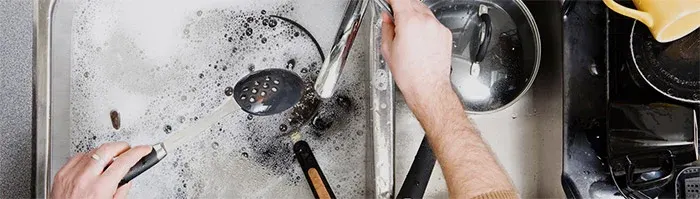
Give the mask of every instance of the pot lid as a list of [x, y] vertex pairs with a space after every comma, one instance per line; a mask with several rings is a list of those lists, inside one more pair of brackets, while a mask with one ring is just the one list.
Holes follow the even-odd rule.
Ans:
[[539, 34], [534, 19], [522, 2], [518, 0], [508, 1], [485, 1], [463, 0], [450, 1], [426, 0], [425, 2], [435, 14], [439, 21], [452, 31], [453, 37], [451, 81], [455, 90], [461, 99], [466, 111], [472, 113], [489, 113], [504, 109], [516, 102], [529, 88], [533, 82], [538, 70], [540, 59], [540, 45]]

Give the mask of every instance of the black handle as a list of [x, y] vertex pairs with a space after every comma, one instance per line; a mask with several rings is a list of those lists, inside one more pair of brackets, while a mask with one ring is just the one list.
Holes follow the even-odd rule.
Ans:
[[294, 144], [294, 150], [295, 156], [304, 172], [306, 178], [308, 183], [312, 190], [313, 194], [315, 198], [336, 198], [333, 192], [331, 187], [328, 182], [313, 154], [311, 149], [307, 142], [303, 141], [299, 141]]
[[479, 45], [477, 50], [473, 58], [473, 62], [480, 62], [484, 60], [490, 43], [492, 31], [492, 26], [490, 16], [486, 13], [484, 13], [479, 15], [483, 27], [482, 28], [483, 33], [484, 34], [480, 33], [479, 38]]
[[130, 181], [155, 165], [164, 157], [165, 157], [165, 153], [161, 151], [162, 155], [162, 156], [159, 157], [159, 150], [156, 149], [156, 145], [149, 154], [140, 159], [133, 167], [131, 167], [127, 174], [124, 177], [119, 183], [120, 187]]
[[424, 136], [420, 146], [414, 160], [411, 165], [403, 184], [396, 198], [423, 198], [426, 188], [435, 165], [436, 159], [432, 151], [428, 142], [427, 137]]
[[675, 162], [673, 158], [673, 154], [669, 149], [657, 155], [649, 156], [650, 158], [659, 159], [663, 159], [659, 172], [663, 172], [667, 173], [663, 176], [650, 180], [638, 182], [635, 179], [635, 170], [636, 170], [634, 158], [626, 156], [628, 163], [626, 174], [626, 183], [629, 188], [634, 190], [643, 191], [657, 188], [662, 187], [669, 183], [673, 180], [673, 176], [675, 172]]

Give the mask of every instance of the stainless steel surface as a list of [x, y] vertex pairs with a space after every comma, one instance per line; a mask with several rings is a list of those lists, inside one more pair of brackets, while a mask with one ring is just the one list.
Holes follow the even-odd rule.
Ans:
[[369, 66], [370, 84], [371, 118], [372, 126], [378, 130], [372, 134], [373, 154], [375, 164], [373, 184], [374, 182], [375, 191], [374, 198], [389, 198], [394, 196], [395, 172], [395, 137], [395, 88], [393, 79], [388, 66], [381, 55], [381, 30], [382, 18], [379, 10], [372, 9], [371, 20], [364, 24], [371, 24], [370, 29], [369, 47], [370, 61]]
[[156, 156], [158, 160], [161, 160], [168, 154], [166, 149], [163, 143], [159, 143], [152, 146], [152, 147], [156, 152]]
[[315, 89], [321, 98], [330, 98], [334, 93], [339, 79], [347, 61], [348, 55], [353, 45], [354, 41], [363, 19], [369, 0], [351, 0], [347, 7], [334, 41], [328, 57], [324, 61], [320, 73], [315, 83]]
[[33, 187], [32, 181], [33, 150], [32, 141], [32, 79], [33, 53], [32, 49], [33, 33], [32, 28], [33, 2], [29, 0], [11, 0], [9, 1], [0, 1], [0, 34], [2, 38], [0, 42], [0, 137], [2, 143], [0, 147], [0, 198], [30, 198]]
[[[481, 131], [484, 138], [493, 148], [494, 152], [513, 180], [522, 197], [526, 198], [543, 197], [564, 197], [559, 183], [561, 167], [561, 77], [561, 23], [561, 16], [550, 10], [559, 8], [559, 2], [539, 1], [531, 1], [529, 6], [542, 31], [543, 37], [548, 39], [543, 42], [543, 53], [549, 55], [542, 60], [542, 70], [532, 89], [520, 100], [512, 106], [495, 114], [471, 116]], [[371, 29], [358, 31], [358, 41], [368, 40], [370, 47], [363, 47], [364, 42], [358, 42], [350, 55], [348, 62], [352, 64], [341, 82], [352, 79], [350, 75], [358, 75], [364, 79], [370, 78], [368, 85], [358, 84], [370, 88], [368, 102], [371, 106], [367, 129], [368, 145], [376, 145], [368, 153], [366, 165], [374, 173], [367, 179], [369, 187], [367, 197], [378, 197], [385, 198], [393, 193], [395, 183], [399, 185], [412, 160], [423, 133], [417, 121], [403, 101], [402, 97], [394, 98], [394, 88], [390, 74], [379, 53], [379, 37], [380, 19], [375, 11], [372, 16], [372, 20], [366, 20], [363, 26]], [[56, 51], [64, 51], [54, 58], [53, 67], [59, 67], [49, 75], [48, 42], [48, 26], [36, 26], [37, 57], [35, 76], [44, 79], [35, 79], [35, 83], [47, 84], [42, 92], [37, 93], [36, 103], [45, 103], [44, 110], [34, 109], [40, 116], [35, 116], [35, 122], [41, 121], [43, 116], [48, 121], [49, 107], [49, 96], [58, 101], [50, 108], [55, 111], [53, 118], [58, 118], [52, 128], [36, 129], [37, 136], [43, 135], [45, 140], [51, 134], [53, 150], [49, 150], [47, 145], [37, 145], [37, 173], [45, 172], [43, 176], [37, 175], [36, 197], [46, 196], [51, 175], [57, 171], [70, 154], [69, 122], [69, 108], [66, 102], [69, 97], [65, 87], [69, 87], [71, 31], [75, 25], [71, 23], [75, 9], [69, 0], [57, 21], [60, 33], [54, 36], [54, 46], [59, 47]], [[446, 197], [446, 189], [441, 172], [437, 166], [425, 197]], [[328, 25], [301, 21], [312, 33], [318, 35], [327, 31]], [[48, 93], [48, 79], [52, 78], [62, 80], [50, 85], [64, 92]], [[49, 0], [42, 0], [37, 2], [37, 8], [42, 7], [44, 12], [49, 11]], [[38, 22], [48, 22], [49, 17], [48, 13], [34, 19]], [[332, 44], [332, 38], [325, 39], [321, 38], [319, 42], [323, 46]], [[365, 56], [369, 57], [369, 69], [365, 68]], [[329, 8], [338, 12], [342, 12], [342, 8]], [[334, 18], [330, 17], [330, 24], [336, 24]], [[242, 185], [256, 184], [256, 182], [247, 182]], [[314, 6], [313, 10], [324, 10]], [[261, 174], [253, 170], [251, 174]], [[152, 190], [152, 195], [160, 194]], [[164, 181], [168, 184], [177, 182]], [[332, 184], [334, 178], [329, 176]], [[328, 13], [323, 16], [334, 16]], [[223, 3], [215, 7], [227, 4]]]
[[229, 97], [217, 108], [210, 113], [208, 113], [203, 117], [189, 126], [185, 127], [178, 131], [174, 132], [166, 139], [162, 142], [162, 146], [169, 151], [175, 151], [179, 147], [188, 142], [194, 140], [197, 136], [201, 134], [218, 122], [223, 119], [227, 116], [237, 111], [240, 111], [240, 107], [233, 98]]
[[51, 159], [50, 153], [51, 149], [51, 136], [50, 132], [51, 118], [51, 65], [51, 19], [55, 2], [54, 0], [35, 0], [34, 27], [35, 36], [34, 47], [34, 74], [33, 78], [34, 86], [33, 92], [34, 98], [33, 118], [34, 140], [36, 148], [35, 168], [34, 177], [35, 185], [33, 197], [43, 198], [48, 196], [50, 183], [50, 174], [49, 166]]
[[[530, 90], [519, 100], [511, 106], [495, 113], [489, 114], [469, 115], [480, 132], [483, 138], [491, 147], [497, 158], [511, 178], [521, 198], [561, 198], [565, 197], [561, 187], [562, 135], [562, 65], [561, 36], [562, 20], [559, 1], [534, 1], [524, 1], [532, 13], [538, 25], [542, 38], [548, 38], [542, 41], [542, 55], [548, 55], [543, 57], [538, 76]], [[395, 177], [397, 186], [402, 185], [424, 133], [420, 125], [405, 103], [403, 98], [399, 92], [395, 100]], [[441, 168], [436, 166], [425, 193], [425, 198], [447, 198], [447, 189]], [[396, 191], [401, 187], [395, 187]]]
[[[453, 32], [453, 45], [452, 80], [453, 86], [460, 97], [468, 113], [492, 113], [504, 109], [513, 104], [530, 89], [538, 72], [541, 56], [541, 44], [539, 31], [532, 15], [523, 2], [519, 0], [505, 1], [435, 1], [428, 0], [424, 1], [435, 14], [438, 19]], [[483, 50], [481, 38], [486, 38], [491, 45], [485, 45], [486, 55], [482, 61], [477, 55]], [[479, 19], [483, 15], [487, 15], [490, 19], [487, 25]], [[490, 34], [486, 37], [481, 37], [487, 27], [490, 27]]]
[[[177, 123], [182, 112], [189, 114], [184, 123], [189, 124], [209, 108], [202, 108], [196, 100], [205, 100], [207, 107], [221, 100], [223, 89], [208, 84], [195, 88], [199, 94], [182, 97], [172, 87], [190, 87], [219, 73], [202, 72], [204, 78], [189, 74], [211, 62], [201, 62], [222, 51], [212, 51], [231, 41], [218, 42], [223, 34], [216, 31], [223, 24], [240, 22], [229, 18], [228, 13], [260, 13], [264, 8], [269, 15], [281, 15], [293, 19], [308, 29], [318, 40], [321, 46], [332, 46], [332, 30], [338, 25], [345, 2], [291, 1], [261, 1], [254, 4], [218, 0], [198, 1], [158, 1], [171, 5], [172, 9], [158, 11], [160, 17], [147, 17], [162, 4], [113, 1], [100, 2], [64, 0], [57, 3], [55, 13], [47, 12], [45, 20], [54, 24], [37, 27], [44, 35], [46, 45], [37, 45], [37, 52], [44, 52], [47, 63], [37, 62], [36, 69], [44, 72], [39, 81], [47, 84], [36, 103], [46, 103], [42, 117], [54, 119], [47, 121], [47, 128], [36, 132], [45, 136], [48, 145], [37, 145], [37, 152], [45, 151], [37, 159], [37, 173], [43, 172], [43, 176], [37, 178], [37, 190], [42, 190], [45, 196], [51, 183], [51, 178], [76, 150], [85, 150], [108, 141], [126, 140], [133, 145], [154, 143], [167, 137], [162, 124], [172, 124], [175, 131], [185, 125]], [[354, 102], [351, 113], [321, 135], [309, 136], [319, 164], [323, 165], [327, 177], [337, 193], [351, 197], [389, 197], [393, 189], [393, 142], [391, 110], [393, 87], [385, 66], [366, 66], [374, 55], [368, 54], [368, 44], [372, 44], [369, 25], [356, 32], [359, 41], [352, 50], [344, 49], [348, 68], [338, 82], [339, 86], [336, 94], [346, 96]], [[254, 159], [263, 157], [250, 151], [241, 155], [239, 143], [246, 138], [236, 135], [252, 128], [277, 129], [277, 126], [260, 125], [277, 120], [255, 117], [249, 122], [244, 114], [236, 114], [222, 121], [218, 128], [224, 127], [226, 133], [212, 129], [180, 149], [167, 152], [174, 158], [167, 158], [152, 170], [135, 179], [131, 196], [147, 193], [152, 197], [186, 196], [193, 197], [237, 196], [302, 197], [311, 195], [306, 184], [287, 183], [286, 176], [277, 176], [273, 167], [260, 167]], [[121, 111], [121, 127], [118, 131], [104, 125], [104, 111], [115, 107]], [[134, 113], [143, 99], [157, 99], [147, 106], [159, 112], [173, 112], [173, 115]], [[168, 79], [159, 79], [162, 74], [149, 72], [142, 68], [156, 68], [154, 66], [175, 68], [180, 71]], [[86, 103], [105, 94], [125, 100]], [[248, 71], [248, 65], [233, 63], [226, 72]], [[314, 64], [297, 59], [296, 73]], [[86, 93], [85, 88], [99, 88], [100, 81], [111, 83], [106, 90], [97, 89]], [[315, 48], [302, 45], [279, 47], [301, 51]], [[291, 178], [303, 174], [290, 163]], [[105, 43], [84, 39], [80, 34], [87, 34], [93, 39], [108, 39]], [[229, 129], [232, 122], [251, 123], [246, 126]], [[54, 2], [42, 1], [37, 6], [48, 7]], [[169, 95], [177, 100], [168, 101], [156, 100]], [[258, 64], [255, 69], [278, 67]], [[90, 61], [89, 73], [85, 73], [85, 61]], [[268, 38], [268, 44], [275, 39], [282, 40], [288, 37]], [[128, 86], [149, 89], [145, 93]], [[250, 191], [231, 191], [253, 186]], [[83, 79], [102, 78], [98, 81], [84, 81]], [[134, 92], [147, 96], [134, 98]], [[248, 63], [252, 55], [239, 62]], [[150, 74], [147, 78], [128, 79]], [[270, 55], [256, 55], [259, 60]], [[132, 57], [139, 53], [147, 58]], [[268, 58], [276, 63], [284, 60]], [[231, 49], [227, 46], [225, 51], [227, 56]], [[370, 69], [384, 73], [369, 73]], [[190, 45], [201, 47], [192, 50]], [[239, 54], [245, 48], [238, 47]], [[153, 52], [154, 48], [165, 51]], [[316, 10], [325, 10], [319, 15]], [[219, 183], [226, 181], [226, 187]], [[241, 183], [231, 184], [233, 180]]]
[[393, 15], [393, 10], [386, 0], [373, 0], [374, 4], [379, 7], [381, 11], [383, 11], [388, 12], [392, 17]]

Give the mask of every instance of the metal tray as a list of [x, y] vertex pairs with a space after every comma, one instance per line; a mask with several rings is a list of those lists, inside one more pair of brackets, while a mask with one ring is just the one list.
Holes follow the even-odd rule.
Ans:
[[[317, 46], [327, 53], [335, 30], [345, 7], [345, 1], [263, 1], [249, 2], [216, 0], [194, 1], [108, 1], [40, 0], [36, 3], [35, 24], [36, 39], [34, 124], [36, 136], [35, 197], [47, 197], [54, 175], [72, 154], [89, 150], [106, 142], [123, 140], [135, 145], [156, 143], [167, 137], [168, 132], [180, 129], [213, 109], [224, 97], [224, 89], [252, 69], [288, 67], [308, 79], [313, 79], [314, 63], [320, 66]], [[291, 153], [291, 141], [283, 134], [284, 117], [253, 117], [238, 111], [228, 117], [136, 179], [130, 195], [140, 197], [268, 197], [295, 198], [312, 196]], [[338, 93], [342, 98], [324, 102], [319, 113], [334, 124], [302, 127], [303, 135], [315, 151], [319, 163], [338, 196], [351, 198], [392, 197], [394, 184], [393, 145], [393, 86], [391, 78], [378, 53], [378, 14], [371, 8], [349, 59]], [[119, 128], [115, 128], [110, 120], [111, 111], [119, 112]], [[272, 15], [292, 19], [296, 24], [277, 19], [277, 26], [271, 25]], [[243, 25], [256, 26], [255, 33], [249, 34]], [[302, 25], [308, 32], [295, 26]], [[319, 45], [314, 46], [312, 37]]]

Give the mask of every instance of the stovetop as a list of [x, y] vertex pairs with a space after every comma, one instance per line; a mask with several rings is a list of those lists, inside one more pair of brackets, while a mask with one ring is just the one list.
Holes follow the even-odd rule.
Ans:
[[[563, 7], [565, 11], [564, 33], [564, 159], [562, 183], [568, 198], [605, 198], [624, 197], [615, 184], [608, 166], [608, 157], [607, 140], [610, 127], [622, 122], [619, 117], [610, 115], [611, 106], [619, 105], [641, 107], [656, 104], [690, 110], [692, 119], [692, 111], [700, 113], [700, 106], [675, 100], [665, 96], [648, 85], [636, 69], [630, 50], [630, 37], [634, 20], [608, 10], [601, 1], [566, 1]], [[673, 197], [673, 182], [657, 190], [661, 197]]]

